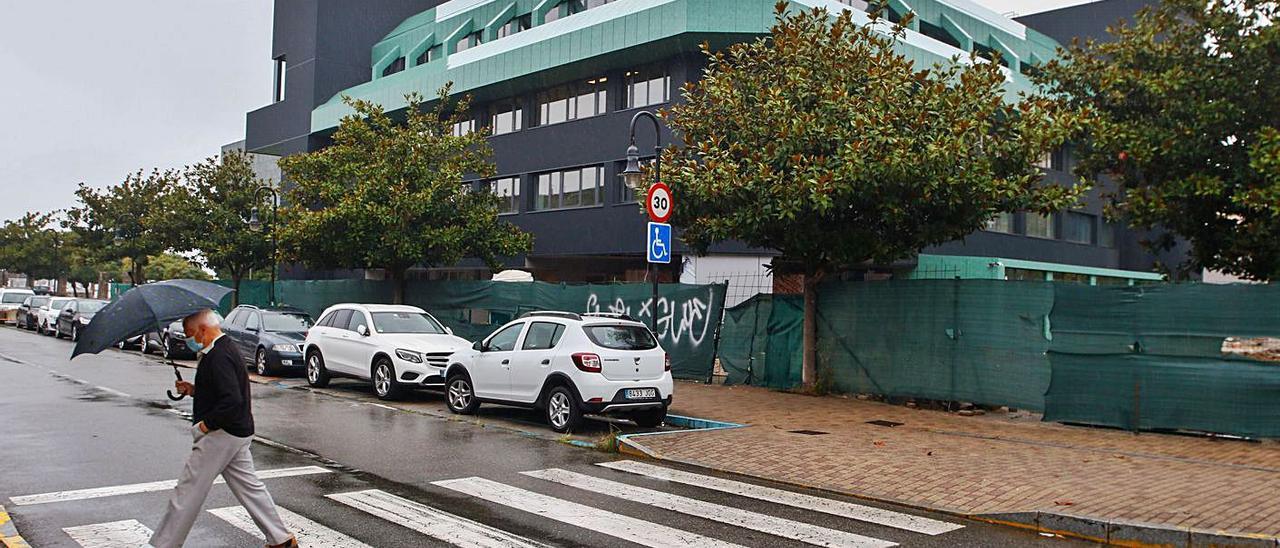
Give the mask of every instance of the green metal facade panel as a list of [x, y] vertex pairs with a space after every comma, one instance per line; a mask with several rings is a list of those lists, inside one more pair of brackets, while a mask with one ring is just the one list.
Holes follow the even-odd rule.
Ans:
[[[732, 10], [718, 0], [620, 0], [542, 25], [535, 12], [534, 28], [459, 52], [452, 52], [456, 40], [467, 33], [482, 30], [491, 37], [509, 14], [524, 14], [547, 8], [547, 0], [454, 0], [408, 19], [372, 48], [372, 81], [345, 90], [312, 112], [312, 132], [321, 132], [336, 127], [341, 118], [352, 111], [342, 102], [342, 95], [373, 101], [393, 111], [405, 106], [404, 96], [414, 91], [430, 97], [448, 81], [459, 94], [623, 51], [637, 54], [637, 64], [654, 60], [642, 56], [694, 46], [671, 40], [682, 35], [764, 35], [773, 24], [774, 0], [734, 0]], [[915, 0], [909, 4], [925, 20], [940, 22], [944, 15], [978, 41], [1022, 59], [1051, 59], [1057, 44], [1049, 38], [1006, 19], [999, 25], [988, 22], [1001, 17], [990, 12], [978, 17], [961, 9], [965, 0]], [[899, 49], [920, 67], [949, 62], [953, 56], [968, 57], [966, 53], [913, 31]], [[1008, 91], [1011, 96], [1029, 89], [1029, 82], [1018, 72], [1016, 59], [1010, 61]], [[825, 7], [834, 12], [845, 7], [834, 0], [795, 0], [793, 9]], [[414, 66], [417, 56], [436, 43], [442, 43], [445, 58]], [[402, 56], [406, 58], [406, 70], [382, 78], [382, 69]], [[854, 20], [867, 21], [866, 13], [853, 12]], [[986, 9], [969, 5], [970, 10]]]
[[1006, 269], [1012, 268], [1039, 271], [1051, 273], [1074, 274], [1097, 277], [1116, 278], [1143, 281], [1162, 281], [1164, 277], [1157, 273], [1134, 271], [1002, 258], [921, 254], [918, 257], [916, 267], [902, 276], [907, 279], [948, 279], [958, 277], [962, 279], [1005, 279]]

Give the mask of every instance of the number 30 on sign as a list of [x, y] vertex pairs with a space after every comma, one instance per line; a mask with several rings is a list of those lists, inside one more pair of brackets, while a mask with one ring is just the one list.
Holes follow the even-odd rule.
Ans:
[[666, 223], [671, 217], [673, 204], [671, 190], [665, 183], [657, 182], [649, 188], [646, 199], [646, 210], [651, 220], [658, 223]]

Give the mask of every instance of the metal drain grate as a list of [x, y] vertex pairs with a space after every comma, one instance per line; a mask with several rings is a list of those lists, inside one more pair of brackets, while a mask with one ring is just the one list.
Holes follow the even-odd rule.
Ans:
[[806, 435], [825, 435], [830, 434], [827, 432], [811, 430], [793, 430], [788, 432], [790, 433]]
[[890, 428], [903, 425], [905, 423], [902, 423], [884, 420], [873, 420], [865, 422], [868, 424], [885, 427], [890, 427]]

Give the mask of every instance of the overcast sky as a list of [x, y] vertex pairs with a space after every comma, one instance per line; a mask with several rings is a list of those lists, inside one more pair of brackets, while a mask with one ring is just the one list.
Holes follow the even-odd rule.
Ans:
[[[246, 112], [269, 104], [272, 76], [270, 55], [272, 0], [43, 0], [5, 3], [0, 23], [0, 146], [0, 221], [17, 218], [29, 211], [50, 211], [74, 205], [73, 191], [80, 181], [98, 187], [118, 183], [124, 175], [139, 168], [179, 167], [218, 153], [222, 145], [243, 139]], [[1014, 10], [1020, 14], [1078, 3], [1084, 0], [976, 0], [1003, 14]]]

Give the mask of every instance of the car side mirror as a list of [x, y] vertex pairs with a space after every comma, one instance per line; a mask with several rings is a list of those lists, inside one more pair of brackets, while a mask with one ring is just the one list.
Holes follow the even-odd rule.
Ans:
[[473, 349], [477, 351], [484, 352], [484, 349], [485, 350], [483, 341], [476, 341], [472, 346]]
[[368, 336], [370, 333], [368, 327], [364, 325], [358, 325], [356, 332], [362, 336]]
[[446, 326], [445, 329], [446, 334], [450, 335], [454, 335], [454, 331], [449, 327]]
[[247, 331], [257, 333], [260, 331], [260, 328], [256, 327], [249, 327], [248, 326]]

